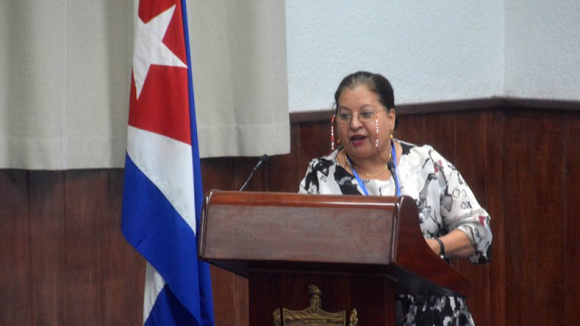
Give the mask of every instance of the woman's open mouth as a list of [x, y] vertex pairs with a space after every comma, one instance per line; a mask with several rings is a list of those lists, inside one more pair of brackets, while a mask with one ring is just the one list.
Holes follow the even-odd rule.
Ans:
[[366, 136], [360, 135], [355, 135], [350, 137], [350, 142], [355, 146], [359, 146], [363, 145], [367, 138]]

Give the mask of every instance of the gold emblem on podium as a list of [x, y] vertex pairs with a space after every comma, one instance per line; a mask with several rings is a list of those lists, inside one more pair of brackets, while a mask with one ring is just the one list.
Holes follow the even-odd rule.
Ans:
[[[297, 311], [290, 310], [286, 308], [278, 308], [273, 312], [274, 326], [347, 326], [346, 312], [342, 311], [333, 313], [322, 310], [322, 299], [321, 301], [322, 291], [315, 285], [309, 285], [309, 292], [311, 297], [310, 302], [310, 307], [303, 310]], [[358, 317], [356, 309], [353, 309], [350, 315], [349, 326], [357, 326], [358, 322]]]

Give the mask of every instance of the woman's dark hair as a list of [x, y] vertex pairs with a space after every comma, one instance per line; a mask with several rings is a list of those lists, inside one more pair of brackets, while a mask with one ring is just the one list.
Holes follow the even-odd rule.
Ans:
[[[389, 81], [384, 76], [364, 71], [359, 71], [344, 77], [334, 95], [335, 101], [335, 114], [338, 109], [338, 101], [340, 96], [345, 89], [353, 89], [358, 86], [364, 85], [371, 91], [378, 95], [378, 100], [386, 109], [388, 111], [395, 108], [394, 101], [394, 91]], [[394, 129], [397, 130], [398, 124], [398, 119], [396, 119]]]

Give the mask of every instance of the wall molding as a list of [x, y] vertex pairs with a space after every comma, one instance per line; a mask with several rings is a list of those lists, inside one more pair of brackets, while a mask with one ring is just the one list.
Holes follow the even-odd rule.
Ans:
[[[396, 106], [397, 114], [402, 115], [424, 114], [461, 111], [477, 110], [500, 109], [530, 109], [551, 110], [580, 111], [580, 101], [545, 99], [529, 99], [502, 97], [491, 97], [493, 98], [473, 99], [448, 101], [408, 104], [404, 104]], [[296, 112], [290, 113], [290, 123], [296, 123], [311, 122], [329, 120], [332, 114], [332, 110], [328, 110]]]

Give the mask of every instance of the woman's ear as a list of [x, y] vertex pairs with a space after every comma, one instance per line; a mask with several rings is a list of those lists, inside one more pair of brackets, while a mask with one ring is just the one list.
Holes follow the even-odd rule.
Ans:
[[389, 109], [387, 113], [387, 115], [390, 125], [390, 129], [393, 130], [395, 129], [396, 121], [397, 118], [395, 109]]

